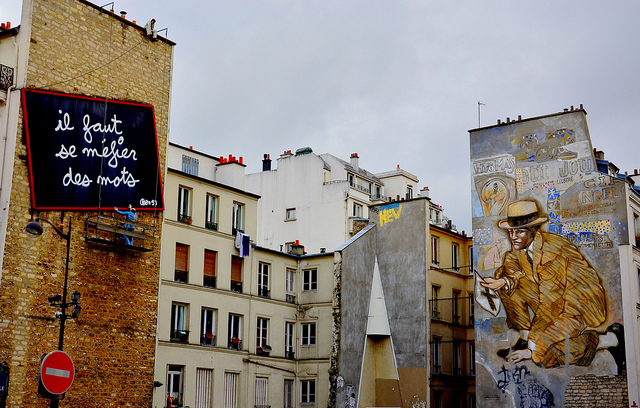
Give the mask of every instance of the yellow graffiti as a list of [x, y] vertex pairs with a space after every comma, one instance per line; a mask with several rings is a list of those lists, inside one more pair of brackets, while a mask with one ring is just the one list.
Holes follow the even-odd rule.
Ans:
[[601, 220], [597, 221], [593, 221], [577, 222], [567, 223], [563, 224], [562, 229], [563, 236], [569, 233], [590, 232], [594, 232], [602, 235], [606, 235], [610, 233], [612, 229], [611, 222], [610, 220]]
[[395, 220], [399, 219], [402, 209], [402, 205], [398, 205], [397, 210], [394, 208], [390, 208], [382, 209], [379, 213], [379, 220], [381, 227]]

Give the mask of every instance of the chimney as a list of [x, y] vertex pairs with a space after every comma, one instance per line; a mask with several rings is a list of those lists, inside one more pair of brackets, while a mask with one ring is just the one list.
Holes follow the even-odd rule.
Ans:
[[429, 188], [427, 185], [420, 190], [419, 195], [421, 197], [425, 197], [429, 198]]
[[605, 155], [603, 151], [596, 150], [594, 147], [594, 155], [596, 159], [604, 160], [605, 159]]
[[291, 245], [291, 248], [290, 253], [293, 255], [304, 255], [304, 246], [303, 246], [299, 244], [299, 240], [297, 240], [296, 239], [295, 244]]
[[357, 153], [352, 153], [350, 157], [351, 161], [350, 159], [351, 168], [352, 166], [357, 172], [359, 169], [359, 158]]
[[293, 155], [291, 150], [287, 150], [283, 152], [284, 153], [280, 155], [280, 158], [284, 158], [293, 156]]
[[245, 186], [245, 169], [246, 165], [243, 164], [243, 158], [234, 156], [229, 154], [227, 158], [221, 156], [219, 162], [216, 166], [216, 179], [215, 181], [229, 186], [244, 190]]
[[262, 166], [262, 171], [270, 171], [271, 169], [271, 161], [270, 156], [269, 154], [265, 154], [263, 155]]

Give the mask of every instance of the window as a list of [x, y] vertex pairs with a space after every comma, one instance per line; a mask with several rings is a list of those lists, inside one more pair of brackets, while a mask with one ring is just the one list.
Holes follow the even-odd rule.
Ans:
[[231, 276], [231, 291], [242, 293], [242, 258], [232, 255]]
[[230, 373], [226, 372], [224, 378], [224, 390], [225, 394], [224, 399], [224, 408], [238, 408], [238, 400], [239, 378], [239, 373]]
[[264, 318], [257, 318], [257, 330], [256, 345], [258, 349], [256, 354], [263, 354], [268, 351], [264, 350], [265, 347], [268, 346], [268, 326], [269, 320]]
[[295, 269], [287, 268], [286, 271], [286, 280], [285, 284], [286, 296], [286, 302], [296, 304], [295, 287]]
[[294, 380], [292, 379], [285, 379], [284, 382], [284, 408], [294, 408], [293, 395]]
[[635, 242], [636, 247], [640, 247], [640, 217], [638, 214], [634, 213], [634, 226]]
[[296, 218], [296, 209], [294, 208], [287, 208], [286, 211], [285, 219], [286, 221], [295, 220]]
[[461, 375], [461, 371], [460, 352], [460, 343], [458, 342], [454, 342], [453, 345], [453, 376], [457, 376]]
[[452, 269], [455, 271], [459, 271], [459, 245], [457, 244], [452, 244]]
[[359, 204], [355, 203], [353, 203], [353, 217], [360, 218], [362, 218], [362, 214], [363, 206]]
[[292, 253], [293, 247], [295, 244], [295, 242], [288, 242], [286, 243], [285, 244], [285, 253], [289, 253], [288, 254]]
[[207, 308], [201, 308], [201, 340], [200, 344], [207, 346], [216, 346], [216, 310]]
[[212, 380], [213, 376], [213, 370], [209, 369], [197, 368], [196, 375], [196, 384], [195, 407], [198, 408], [211, 408], [213, 404], [213, 384]]
[[182, 155], [182, 171], [185, 173], [196, 176], [198, 175], [199, 160], [192, 157], [186, 155]]
[[460, 314], [459, 301], [461, 292], [459, 291], [454, 290], [452, 294], [453, 294], [452, 301], [452, 322], [457, 324], [460, 323]]
[[243, 216], [244, 210], [244, 205], [236, 202], [233, 203], [233, 207], [232, 228], [233, 228], [232, 232], [234, 235], [238, 232], [244, 232]]
[[317, 269], [311, 269], [309, 270], [304, 270], [303, 273], [303, 291], [308, 291], [317, 290]]
[[176, 243], [175, 267], [174, 280], [177, 282], [188, 283], [188, 266], [189, 250], [189, 246], [184, 244]]
[[233, 314], [229, 314], [228, 327], [229, 340], [228, 345], [228, 349], [242, 350], [242, 316]]
[[406, 199], [412, 199], [413, 197], [413, 190], [412, 186], [407, 186], [406, 191]]
[[178, 212], [177, 216], [179, 221], [184, 222], [190, 224], [191, 222], [191, 208], [190, 210], [191, 202], [191, 196], [192, 190], [185, 187], [179, 186], [178, 207]]
[[294, 349], [294, 345], [295, 327], [294, 323], [290, 322], [285, 322], [285, 358], [290, 359], [294, 359], [295, 354]]
[[205, 249], [204, 252], [204, 261], [203, 282], [203, 286], [207, 287], [216, 288], [216, 253], [217, 252]]
[[439, 265], [439, 238], [437, 237], [432, 237], [432, 264], [437, 265]]
[[475, 322], [474, 307], [474, 302], [473, 293], [470, 292], [468, 295], [469, 307], [469, 324], [470, 326], [474, 326]]
[[183, 406], [183, 375], [184, 367], [176, 365], [169, 365], [167, 372], [167, 406]]
[[301, 383], [301, 403], [315, 403], [315, 380], [302, 380]]
[[432, 286], [431, 312], [431, 318], [434, 319], [440, 319], [440, 313], [438, 307], [440, 286]]
[[266, 298], [270, 298], [269, 281], [270, 264], [260, 262], [258, 272], [258, 296]]
[[268, 378], [256, 378], [255, 389], [255, 403], [254, 408], [268, 408]]
[[301, 344], [304, 346], [315, 346], [316, 342], [316, 323], [302, 323], [302, 335]]
[[441, 357], [440, 353], [441, 353], [440, 347], [441, 343], [441, 339], [434, 336], [433, 341], [433, 374], [440, 374], [441, 370]]
[[475, 376], [475, 344], [473, 341], [469, 343], [470, 366], [470, 374], [471, 376]]
[[212, 230], [217, 230], [218, 228], [216, 215], [217, 213], [217, 206], [218, 198], [213, 195], [207, 194], [206, 199], [205, 227], [206, 228]]
[[171, 320], [171, 329], [170, 340], [176, 342], [187, 343], [189, 334], [188, 327], [188, 305], [179, 303], [172, 303]]

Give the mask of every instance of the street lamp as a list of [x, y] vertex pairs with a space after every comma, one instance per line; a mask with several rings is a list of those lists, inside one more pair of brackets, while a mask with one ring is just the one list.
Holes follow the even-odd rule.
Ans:
[[[66, 259], [63, 290], [62, 295], [55, 295], [48, 298], [50, 305], [60, 307], [60, 311], [56, 312], [56, 317], [60, 319], [60, 326], [58, 350], [63, 350], [65, 321], [70, 318], [74, 318], [78, 317], [81, 307], [78, 303], [80, 296], [80, 292], [74, 291], [72, 295], [71, 302], [67, 302], [67, 295], [68, 277], [70, 250], [72, 221], [70, 216], [68, 227], [68, 231], [66, 234], [49, 221], [43, 218], [36, 218], [25, 226], [24, 231], [32, 235], [39, 236], [43, 234], [43, 227], [40, 223], [41, 220], [52, 226], [56, 233], [67, 242], [66, 249]], [[74, 306], [70, 315], [67, 314], [67, 308]]]

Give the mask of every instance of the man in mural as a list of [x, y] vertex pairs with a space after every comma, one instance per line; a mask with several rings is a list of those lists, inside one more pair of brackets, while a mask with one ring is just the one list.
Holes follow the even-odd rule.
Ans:
[[561, 236], [540, 231], [540, 226], [548, 221], [548, 217], [540, 213], [536, 201], [520, 200], [509, 205], [506, 219], [499, 221], [498, 226], [507, 232], [511, 245], [511, 250], [505, 253], [502, 264], [495, 272], [495, 278], [487, 277], [479, 283], [484, 287], [498, 291], [506, 311], [508, 327], [520, 333], [520, 338], [511, 348], [499, 350], [498, 355], [513, 363], [530, 360], [543, 367], [555, 367], [565, 364], [565, 338], [569, 339], [570, 364], [590, 365], [598, 349], [599, 333], [591, 329], [601, 326], [607, 319], [606, 296], [601, 277], [576, 246]]

